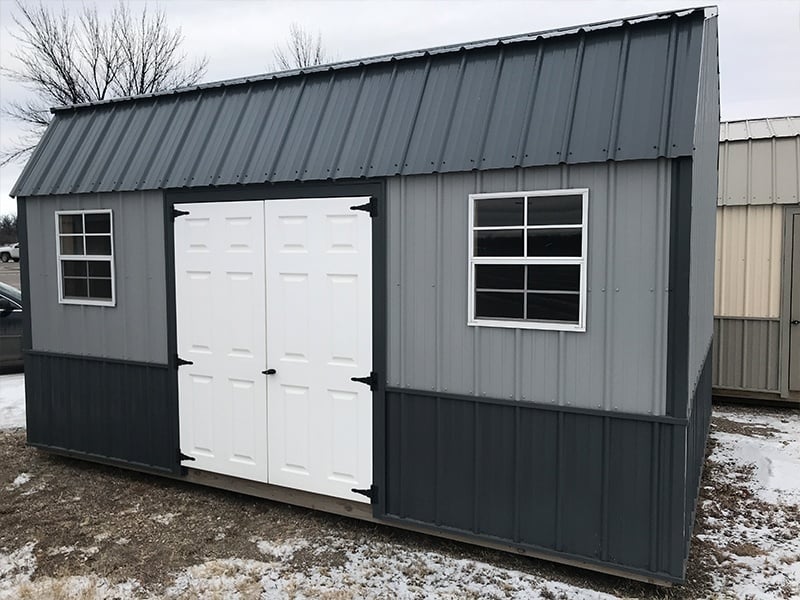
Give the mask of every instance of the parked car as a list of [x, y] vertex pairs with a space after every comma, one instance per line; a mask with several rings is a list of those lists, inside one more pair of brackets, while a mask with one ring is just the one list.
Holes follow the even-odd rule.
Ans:
[[20, 259], [19, 243], [15, 243], [8, 245], [0, 246], [0, 261], [7, 263], [10, 259], [18, 263]]
[[20, 290], [0, 281], [0, 370], [21, 368], [23, 364], [22, 351], [22, 296]]

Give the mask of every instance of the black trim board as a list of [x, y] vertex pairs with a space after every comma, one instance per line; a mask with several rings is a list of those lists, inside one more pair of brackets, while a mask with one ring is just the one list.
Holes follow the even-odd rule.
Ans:
[[25, 197], [17, 199], [17, 219], [18, 239], [20, 246], [20, 282], [22, 295], [23, 315], [23, 332], [22, 347], [24, 351], [32, 348], [32, 332], [30, 298], [30, 279], [28, 254], [28, 250], [27, 209]]
[[690, 335], [689, 327], [691, 230], [692, 196], [692, 158], [680, 158], [672, 161], [671, 168], [669, 279], [667, 362], [666, 414], [686, 419], [689, 399], [688, 351]]

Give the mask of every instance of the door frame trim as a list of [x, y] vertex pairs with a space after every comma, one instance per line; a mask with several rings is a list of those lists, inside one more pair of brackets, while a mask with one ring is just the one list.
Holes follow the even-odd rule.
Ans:
[[[375, 517], [384, 513], [386, 493], [386, 420], [385, 397], [387, 366], [387, 226], [386, 183], [384, 179], [366, 179], [352, 181], [264, 184], [164, 190], [163, 214], [166, 267], [167, 313], [167, 346], [169, 366], [171, 371], [169, 396], [174, 411], [173, 424], [175, 439], [179, 441], [178, 374], [176, 361], [177, 351], [175, 260], [174, 231], [172, 211], [175, 204], [187, 203], [316, 198], [352, 196], [373, 197], [377, 205], [377, 213], [372, 219], [372, 313], [373, 345], [372, 354], [373, 370], [379, 374], [378, 384], [373, 392], [373, 418], [372, 435], [373, 483], [378, 492], [372, 503], [372, 512]], [[182, 476], [187, 474], [187, 467], [181, 467]]]
[[800, 216], [800, 207], [793, 205], [784, 207], [783, 216], [783, 225], [782, 230], [783, 238], [781, 246], [781, 291], [779, 320], [780, 324], [779, 361], [779, 392], [781, 398], [790, 398], [798, 396], [798, 392], [793, 394], [789, 391], [790, 367], [790, 340], [789, 325], [791, 309], [792, 272], [793, 220], [795, 216]]

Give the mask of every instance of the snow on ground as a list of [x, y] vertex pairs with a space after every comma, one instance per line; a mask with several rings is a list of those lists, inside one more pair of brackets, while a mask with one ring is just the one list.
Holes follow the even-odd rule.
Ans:
[[[431, 551], [425, 551], [367, 536], [354, 543], [328, 534], [311, 542], [300, 537], [276, 540], [250, 539], [260, 554], [259, 561], [232, 557], [201, 562], [170, 575], [170, 585], [156, 592], [145, 588], [137, 581], [112, 582], [100, 576], [36, 577], [37, 564], [34, 541], [19, 548], [0, 548], [0, 598], [80, 597], [88, 599], [187, 598], [460, 598], [542, 598], [611, 600], [612, 595], [492, 564]], [[718, 558], [710, 573], [712, 584], [705, 598], [746, 598], [751, 599], [800, 598], [800, 412], [716, 407], [711, 435], [716, 444], [706, 465], [710, 478], [698, 518], [696, 545], [707, 545]], [[24, 426], [23, 377], [19, 375], [0, 377], [0, 427]], [[57, 548], [56, 553], [87, 559], [97, 552], [96, 546]], [[32, 479], [28, 473], [20, 473], [10, 485], [18, 487], [28, 486]], [[169, 524], [178, 513], [153, 514], [154, 521]]]
[[697, 537], [712, 544], [723, 556], [717, 570], [711, 574], [719, 593], [754, 600], [780, 598], [800, 598], [800, 451], [800, 411], [770, 412], [731, 408], [717, 408], [714, 413], [716, 425], [711, 434], [717, 443], [705, 468], [721, 467], [721, 480], [715, 486], [730, 485], [740, 500], [735, 507], [721, 503], [713, 498], [705, 500], [703, 508], [705, 532]]
[[20, 427], [25, 427], [25, 411], [24, 378], [23, 374], [0, 375], [0, 429], [4, 429]]

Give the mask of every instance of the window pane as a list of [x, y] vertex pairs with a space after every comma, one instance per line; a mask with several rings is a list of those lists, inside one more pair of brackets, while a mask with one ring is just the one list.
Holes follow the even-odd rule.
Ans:
[[509, 318], [522, 319], [524, 311], [524, 294], [516, 292], [476, 292], [476, 299], [475, 308], [476, 318]]
[[60, 236], [60, 240], [61, 254], [68, 255], [80, 255], [84, 254], [83, 240], [83, 236]]
[[65, 297], [80, 298], [86, 298], [88, 295], [88, 291], [87, 280], [82, 278], [73, 278], [65, 277], [63, 280], [63, 292]]
[[577, 323], [579, 315], [579, 304], [580, 298], [579, 294], [551, 294], [527, 293], [527, 319], [532, 320], [569, 322]]
[[111, 236], [86, 236], [86, 255], [111, 255]]
[[524, 198], [492, 198], [490, 199], [481, 199], [475, 200], [474, 213], [474, 225], [477, 227], [496, 226], [520, 226], [524, 225]]
[[495, 231], [475, 231], [475, 247], [474, 251], [476, 256], [498, 256], [523, 257], [523, 236], [524, 232], [521, 230], [507, 230]]
[[83, 215], [79, 214], [71, 214], [63, 215], [59, 215], [59, 233], [83, 233]]
[[529, 265], [527, 277], [527, 289], [542, 291], [546, 290], [553, 291], [578, 291], [580, 288], [580, 265]]
[[111, 299], [112, 296], [111, 291], [111, 279], [89, 279], [89, 295], [91, 298], [102, 299]]
[[572, 257], [580, 257], [582, 249], [581, 238], [581, 229], [560, 229], [528, 230], [528, 256], [549, 256]]
[[528, 225], [582, 224], [582, 195], [570, 196], [537, 196], [528, 198]]
[[110, 218], [110, 213], [87, 213], [84, 215], [85, 219], [85, 227], [87, 233], [111, 233]]
[[503, 289], [518, 290], [522, 291], [524, 288], [524, 265], [476, 265], [475, 278], [475, 287], [479, 289]]
[[98, 277], [111, 278], [111, 266], [110, 262], [106, 261], [87, 261], [88, 265], [88, 275], [91, 277]]
[[87, 266], [85, 261], [64, 260], [62, 263], [62, 274], [66, 277], [87, 277]]

